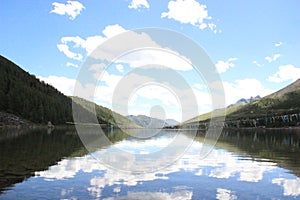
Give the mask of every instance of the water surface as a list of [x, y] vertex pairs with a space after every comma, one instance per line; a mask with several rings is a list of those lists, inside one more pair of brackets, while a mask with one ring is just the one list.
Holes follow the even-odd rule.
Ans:
[[[111, 152], [116, 149], [134, 154], [136, 159], [141, 159], [165, 148], [173, 140], [174, 136], [179, 134], [182, 139], [191, 139], [188, 131], [164, 131], [151, 138], [145, 139], [135, 138], [117, 130], [105, 134], [113, 144], [101, 146], [96, 145], [94, 151], [88, 152], [73, 129], [57, 129], [52, 131], [42, 130], [2, 130], [0, 134], [0, 199], [300, 199], [300, 132], [296, 130], [246, 130], [242, 131], [228, 130], [223, 132], [218, 142], [209, 155], [204, 160], [198, 155], [203, 145], [203, 134], [199, 133], [188, 150], [179, 160], [169, 166], [155, 170], [150, 173], [134, 173], [120, 171], [95, 159], [96, 155], [106, 155], [102, 152]], [[127, 163], [126, 159], [114, 161], [121, 166]]]

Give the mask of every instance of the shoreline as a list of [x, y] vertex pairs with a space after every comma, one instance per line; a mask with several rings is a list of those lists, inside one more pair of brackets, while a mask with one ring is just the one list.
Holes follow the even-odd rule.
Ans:
[[[240, 128], [232, 127], [225, 127], [221, 129], [223, 130], [300, 130], [300, 126], [292, 126], [290, 127], [238, 127]], [[164, 128], [164, 130], [194, 130], [205, 131], [208, 129], [196, 129], [180, 128]]]

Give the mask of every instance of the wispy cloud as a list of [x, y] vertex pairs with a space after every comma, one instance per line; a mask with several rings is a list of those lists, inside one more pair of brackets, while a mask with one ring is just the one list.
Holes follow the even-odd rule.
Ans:
[[67, 62], [66, 66], [71, 67], [77, 68], [80, 67], [76, 64], [69, 62]]
[[266, 56], [265, 59], [267, 61], [270, 63], [275, 61], [280, 57], [282, 56], [279, 54], [275, 54], [272, 56]]
[[279, 43], [275, 43], [275, 47], [278, 47], [283, 45], [283, 43], [281, 42], [277, 42]]
[[53, 10], [50, 11], [50, 13], [54, 13], [60, 15], [68, 15], [71, 20], [74, 20], [81, 12], [84, 8], [85, 8], [83, 4], [77, 1], [67, 1], [67, 3], [66, 4], [55, 2], [51, 4], [54, 6]]
[[[57, 48], [62, 52], [69, 58], [76, 60], [82, 61], [82, 60], [84, 56], [80, 53], [76, 53], [70, 50], [70, 47], [76, 48], [80, 48], [85, 50], [88, 56], [93, 50], [94, 50], [102, 43], [109, 38], [110, 38], [118, 34], [126, 31], [124, 28], [117, 24], [115, 25], [110, 25], [105, 28], [102, 32], [104, 36], [97, 35], [95, 36], [91, 36], [84, 39], [78, 36], [74, 36], [62, 37], [61, 39], [61, 43], [57, 44]], [[73, 46], [69, 45], [73, 44]]]
[[257, 62], [258, 61], [253, 61], [253, 65], [254, 64], [259, 67], [265, 66], [264, 65]]
[[150, 7], [149, 2], [148, 4], [147, 0], [132, 0], [129, 6], [127, 7], [131, 9], [136, 9], [145, 8], [149, 9]]
[[79, 53], [75, 53], [71, 51], [70, 50], [68, 45], [66, 44], [58, 44], [57, 47], [60, 52], [64, 53], [67, 57], [72, 59], [81, 61], [83, 58], [83, 56]]
[[213, 18], [212, 17], [208, 15], [208, 11], [206, 5], [203, 5], [194, 0], [177, 0], [173, 1], [169, 1], [168, 6], [168, 12], [163, 12], [161, 15], [162, 19], [166, 17], [170, 19], [174, 19], [174, 20], [184, 24], [190, 24], [197, 27], [201, 29], [209, 28], [210, 29], [215, 33], [217, 32], [216, 27], [216, 25], [212, 22], [208, 23], [204, 20], [209, 21]]
[[237, 60], [237, 58], [230, 58], [226, 61], [219, 60], [216, 64], [216, 67], [219, 73], [223, 73], [227, 71], [230, 68], [235, 66], [235, 64], [233, 62]]
[[124, 72], [124, 66], [121, 64], [117, 64], [116, 67], [117, 70], [122, 73]]

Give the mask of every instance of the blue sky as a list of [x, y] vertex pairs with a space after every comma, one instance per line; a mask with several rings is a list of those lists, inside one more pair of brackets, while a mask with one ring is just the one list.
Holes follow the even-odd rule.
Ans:
[[[226, 95], [226, 104], [230, 104], [243, 97], [247, 98], [258, 95], [264, 96], [285, 86], [300, 77], [300, 18], [298, 1], [223, 1], [175, 0], [160, 1], [148, 0], [117, 0], [113, 1], [93, 0], [66, 1], [44, 0], [29, 1], [3, 0], [0, 9], [0, 54], [16, 63], [28, 72], [53, 85], [66, 94], [71, 96], [74, 86], [74, 82], [88, 53], [105, 39], [120, 32], [137, 28], [152, 27], [164, 28], [176, 31], [187, 36], [203, 47], [216, 65], [222, 79]], [[190, 82], [193, 86], [199, 86], [199, 95], [205, 95], [206, 91], [201, 91], [201, 83]], [[110, 106], [108, 94], [106, 101], [101, 101], [101, 94], [97, 101], [105, 106]], [[118, 75], [110, 72], [110, 82], [118, 80]], [[147, 111], [141, 109], [132, 112], [132, 114], [142, 113], [147, 115]], [[153, 99], [145, 103], [147, 97], [141, 96], [145, 108]], [[168, 116], [180, 119], [179, 114], [172, 114]], [[198, 111], [202, 113], [207, 111], [211, 108], [207, 106], [205, 109]], [[144, 90], [150, 93], [151, 88]]]

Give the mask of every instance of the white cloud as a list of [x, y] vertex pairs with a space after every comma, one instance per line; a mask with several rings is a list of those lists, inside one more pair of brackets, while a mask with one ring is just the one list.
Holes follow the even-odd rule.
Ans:
[[118, 83], [122, 78], [122, 76], [115, 75], [113, 74], [109, 74], [109, 73], [105, 71], [103, 74], [103, 75], [101, 79], [101, 81], [105, 83], [108, 86], [112, 88], [115, 88]]
[[[126, 38], [129, 35], [135, 39], [135, 43], [125, 39], [122, 37], [122, 46], [119, 41], [114, 41], [116, 45], [110, 45], [105, 49], [98, 49], [89, 56], [101, 60], [110, 60], [115, 59], [116, 55], [122, 55], [121, 52], [128, 52], [127, 49], [137, 49], [141, 44], [147, 47], [152, 47], [154, 48], [138, 49], [118, 58], [118, 60], [114, 60], [116, 69], [121, 72], [127, 70], [127, 65], [132, 68], [142, 67], [148, 65], [155, 66], [156, 68], [167, 67], [179, 71], [179, 76], [182, 71], [188, 71], [193, 69], [190, 61], [178, 53], [168, 49], [162, 49], [157, 43], [153, 41], [151, 37], [145, 33], [128, 32], [125, 33]], [[125, 77], [117, 76], [115, 71], [110, 71], [106, 69], [104, 74], [101, 78], [99, 73], [104, 71], [105, 63], [90, 66], [89, 70], [94, 71], [94, 78], [98, 80], [100, 84], [92, 95], [86, 91], [94, 91], [95, 86], [84, 86], [78, 85], [79, 89], [76, 91], [76, 95], [94, 101], [99, 104], [109, 107], [112, 106], [112, 100], [118, 81]], [[108, 38], [126, 30], [117, 24], [112, 26], [107, 26], [102, 32], [104, 36], [94, 36], [83, 39], [79, 37], [62, 37], [60, 45], [64, 45], [68, 47], [68, 53], [70, 53], [69, 47], [75, 49], [81, 52], [84, 50], [88, 53], [92, 52], [96, 47]], [[210, 95], [202, 91], [195, 91], [194, 93], [201, 107], [200, 113], [210, 111], [211, 107]], [[160, 97], [166, 105], [175, 105], [174, 100], [164, 93], [159, 90], [154, 91], [148, 91], [148, 94], [153, 94], [152, 96]], [[187, 91], [180, 91], [180, 93], [190, 104], [187, 105], [195, 105], [192, 98], [186, 98], [190, 93]], [[130, 77], [133, 83], [140, 79], [148, 81], [149, 77], [136, 77]], [[145, 95], [143, 97], [150, 101], [154, 100], [144, 91]], [[80, 53], [72, 53], [68, 56], [76, 58]], [[175, 109], [171, 110], [167, 112], [168, 116], [175, 113]], [[176, 114], [176, 119], [181, 121], [181, 113]], [[232, 62], [236, 60], [236, 58], [229, 58], [227, 62]], [[195, 113], [195, 109], [191, 108], [190, 114]], [[195, 87], [199, 90], [200, 85]], [[127, 88], [132, 88], [128, 84]], [[148, 104], [148, 101], [143, 102]], [[195, 116], [191, 115], [190, 118]], [[142, 111], [142, 108], [138, 110]]]
[[102, 31], [103, 35], [107, 38], [105, 39], [110, 38], [126, 31], [126, 29], [125, 29], [121, 26], [117, 24], [113, 25], [111, 25], [104, 27], [106, 28]]
[[74, 88], [76, 80], [74, 79], [67, 78], [62, 76], [51, 76], [45, 77], [39, 76], [36, 78], [38, 78], [46, 83], [50, 84], [51, 85], [57, 89], [64, 94], [68, 96], [72, 96], [74, 92]]
[[[136, 83], [142, 80], [150, 80], [149, 77], [142, 76], [134, 73], [124, 77], [105, 72], [101, 78], [101, 85], [96, 88], [95, 97], [95, 101], [100, 104], [112, 107], [111, 103], [114, 97], [115, 101], [125, 105], [123, 106], [128, 106], [128, 111], [126, 110], [128, 113], [124, 113], [123, 109], [119, 110], [115, 110], [115, 111], [124, 115], [133, 114], [142, 114], [149, 115], [149, 107], [157, 105], [157, 101], [163, 107], [168, 110], [173, 108], [177, 108], [176, 113], [182, 114], [178, 108], [179, 107], [177, 100], [171, 92], [164, 88], [159, 86], [153, 85], [144, 86], [135, 91], [130, 91], [133, 93], [130, 97], [128, 102], [124, 102], [124, 98], [126, 98], [128, 91], [121, 88], [121, 92], [116, 96], [114, 96], [116, 92], [117, 88], [124, 87], [124, 85], [118, 85], [120, 80], [126, 78], [126, 88], [132, 88], [132, 90], [136, 87]], [[170, 113], [168, 111], [168, 117], [171, 117]], [[148, 107], [145, 107], [145, 103], [149, 105]], [[156, 104], [152, 103], [156, 101]], [[177, 117], [180, 119], [180, 116]]]
[[76, 64], [69, 62], [67, 62], [66, 66], [71, 67], [77, 68], [80, 67]]
[[268, 56], [265, 57], [265, 61], [266, 60], [270, 63], [275, 61], [280, 57], [282, 56], [279, 54], [274, 54], [272, 57]]
[[205, 23], [203, 23], [199, 25], [199, 27], [201, 30], [205, 29], [208, 25]]
[[253, 65], [254, 64], [259, 67], [265, 66], [264, 65], [257, 62], [258, 61], [253, 61]]
[[[97, 103], [111, 108], [111, 104], [114, 92], [117, 85], [122, 78], [122, 76], [111, 74], [105, 71], [102, 76], [101, 79], [101, 85], [96, 87], [93, 100]], [[84, 93], [84, 89], [82, 92]], [[79, 94], [81, 93], [79, 90]]]
[[76, 53], [72, 52], [69, 50], [69, 46], [66, 44], [58, 44], [57, 47], [59, 50], [59, 51], [64, 53], [67, 57], [72, 59], [81, 61], [83, 58], [83, 57], [80, 53]]
[[95, 94], [96, 89], [95, 85], [91, 83], [85, 84], [81, 84], [80, 82], [76, 82], [76, 83], [73, 96], [75, 96], [83, 98], [90, 101], [95, 102], [96, 95]]
[[233, 82], [223, 82], [224, 89], [226, 98], [226, 105], [229, 105], [236, 102], [237, 101], [242, 98], [248, 98], [252, 96], [254, 97], [255, 96], [260, 95], [261, 97], [269, 94], [273, 92], [273, 90], [265, 88], [261, 82], [256, 79], [243, 79], [241, 80], [237, 80]]
[[278, 47], [283, 45], [283, 43], [281, 42], [277, 42], [279, 43], [275, 43], [275, 47]]
[[[162, 119], [169, 118], [175, 119], [179, 121], [181, 121], [182, 112], [180, 102], [179, 102], [174, 94], [166, 88], [158, 85], [145, 85], [137, 90], [131, 97], [128, 103], [129, 105], [128, 111], [129, 113], [127, 114], [134, 114], [132, 115], [143, 114], [149, 116], [150, 116], [150, 109], [155, 106], [159, 105], [164, 111], [165, 112], [160, 112], [159, 111], [158, 116], [153, 115], [156, 113], [152, 113], [152, 116], [158, 118]], [[147, 104], [144, 103], [147, 102]]]
[[148, 65], [152, 65], [153, 67], [157, 64], [157, 67], [161, 66], [170, 68], [175, 70], [184, 71], [192, 70], [193, 68], [190, 61], [186, 58], [180, 55], [173, 52], [164, 51], [159, 49], [140, 49], [142, 50], [135, 51], [121, 57], [115, 62], [120, 62], [129, 63], [130, 67], [137, 68], [135, 67], [140, 67]]
[[279, 66], [279, 71], [274, 74], [271, 76], [269, 76], [267, 80], [269, 81], [278, 83], [290, 80], [293, 81], [298, 80], [296, 79], [300, 78], [300, 68], [298, 68], [293, 65], [289, 64], [290, 65], [285, 65]]
[[213, 22], [209, 23], [203, 22], [206, 20], [210, 20], [213, 18], [208, 15], [208, 13], [206, 5], [203, 5], [194, 0], [176, 0], [174, 1], [169, 1], [168, 6], [168, 12], [163, 12], [161, 15], [162, 19], [166, 17], [170, 19], [173, 19], [180, 22], [181, 23], [186, 24], [190, 24], [194, 26], [199, 27], [201, 30], [206, 28], [209, 27], [212, 31], [216, 32], [216, 26]]
[[[138, 33], [134, 31], [127, 31], [119, 37], [114, 38], [114, 40], [109, 43], [109, 45], [102, 46], [102, 48], [99, 48], [90, 56], [96, 59], [113, 61], [114, 59], [114, 62], [122, 62], [120, 61], [115, 61], [116, 57], [118, 57], [121, 55], [125, 55], [125, 57], [128, 55], [132, 55], [132, 53], [141, 52], [139, 51], [144, 49], [141, 47], [152, 48], [161, 49], [161, 46], [159, 45], [154, 41], [152, 39], [146, 32]], [[134, 58], [134, 60], [137, 60], [141, 58], [139, 58]], [[128, 53], [123, 53], [126, 52]]]
[[150, 6], [148, 2], [146, 1], [148, 0], [132, 0], [129, 6], [128, 7], [128, 8], [133, 9], [146, 8], [150, 8]]
[[[217, 33], [217, 31], [216, 26], [217, 28], [216, 24], [212, 23], [208, 23], [208, 26], [210, 29], [211, 30], [215, 33]], [[202, 28], [200, 27], [199, 27], [200, 29]], [[219, 32], [221, 32], [220, 29]]]
[[[149, 111], [152, 106], [159, 105], [165, 110], [166, 118], [174, 118], [179, 121], [186, 120], [188, 119], [182, 119], [182, 111], [181, 104], [186, 107], [184, 118], [190, 118], [201, 113], [207, 112], [211, 110], [211, 98], [209, 93], [205, 90], [204, 86], [197, 84], [192, 89], [180, 89], [169, 86], [169, 83], [155, 84], [155, 79], [150, 77], [134, 73], [124, 76], [120, 76], [106, 72], [105, 71], [101, 79], [101, 84], [96, 88], [95, 99], [96, 103], [104, 105], [112, 108], [112, 101], [122, 104], [122, 107], [114, 107], [113, 110], [124, 115], [133, 114], [142, 114], [149, 115]], [[150, 83], [143, 85], [137, 85], [137, 83]], [[192, 92], [195, 96], [195, 99], [190, 97]], [[123, 83], [119, 85], [119, 83], [122, 78]], [[124, 106], [129, 108], [123, 111]], [[197, 108], [199, 112], [195, 109]]]
[[[158, 85], [147, 85], [145, 86], [140, 88], [136, 91], [134, 95], [135, 95], [146, 98], [147, 99], [156, 99], [161, 100], [163, 104], [171, 106], [172, 105], [179, 107], [179, 105], [176, 98], [175, 98], [173, 93], [172, 93], [167, 89]], [[136, 97], [132, 96], [133, 99], [136, 99], [134, 98]]]
[[[85, 50], [86, 54], [91, 56], [96, 59], [107, 60], [111, 60], [115, 59], [116, 55], [124, 55], [118, 58], [118, 60], [114, 60], [114, 62], [119, 64], [123, 63], [127, 63], [131, 67], [139, 67], [147, 65], [156, 65], [165, 66], [177, 70], [183, 71], [192, 70], [193, 68], [189, 59], [172, 50], [161, 49], [161, 48], [150, 36], [145, 33], [137, 33], [132, 31], [128, 32], [121, 38], [116, 39], [123, 43], [120, 45], [119, 41], [116, 41], [108, 47], [104, 47], [91, 54], [99, 45], [109, 38], [121, 33], [126, 32], [124, 28], [117, 24], [115, 25], [111, 25], [106, 27], [102, 32], [104, 36], [95, 36], [87, 37], [85, 40], [78, 36], [72, 37], [65, 37], [61, 38], [61, 43], [57, 45], [60, 51], [64, 53], [68, 57], [77, 60], [82, 60], [83, 56], [80, 52], [76, 53], [71, 51], [70, 48], [81, 50]], [[135, 48], [139, 48], [138, 50], [125, 54], [122, 52], [127, 52], [127, 49], [133, 49]], [[126, 41], [127, 36], [129, 38], [135, 38], [135, 42], [133, 43], [130, 41]], [[140, 46], [152, 47], [155, 49], [141, 49]]]
[[53, 10], [50, 11], [50, 13], [55, 13], [59, 15], [68, 15], [71, 20], [74, 20], [81, 12], [85, 7], [80, 2], [76, 1], [67, 1], [67, 3], [66, 4], [60, 3], [55, 2], [51, 4], [54, 6]]
[[72, 42], [74, 45], [74, 47], [78, 47], [83, 45], [85, 41], [81, 38], [78, 36], [74, 37], [65, 37], [61, 38], [61, 42], [64, 44], [69, 43], [67, 42]]
[[110, 38], [121, 33], [126, 31], [124, 28], [117, 24], [113, 25], [110, 25], [106, 27], [105, 28], [102, 32], [103, 36], [97, 36], [99, 35], [87, 37], [86, 39], [82, 39], [82, 38], [78, 36], [70, 37], [62, 37], [61, 39], [61, 43], [57, 45], [58, 49], [62, 52], [68, 57], [72, 59], [79, 60], [81, 61], [83, 59], [83, 55], [80, 53], [75, 53], [70, 50], [70, 44], [73, 44], [72, 48], [79, 48], [84, 49], [87, 55], [91, 54], [99, 45], [109, 38]]
[[[90, 36], [92, 37], [88, 37], [84, 40], [83, 38], [80, 43], [79, 39], [77, 43], [75, 41], [75, 47], [79, 48], [79, 47], [83, 48], [86, 52], [87, 56], [88, 55], [99, 45], [106, 40], [100, 36]], [[65, 38], [62, 38], [62, 42], [63, 40]]]
[[236, 65], [233, 62], [237, 60], [237, 58], [230, 58], [226, 61], [219, 60], [216, 64], [216, 67], [219, 73], [223, 73], [227, 71], [230, 67], [234, 67]]
[[116, 67], [119, 72], [123, 73], [124, 71], [124, 66], [121, 64], [117, 64]]
[[212, 110], [212, 104], [211, 95], [205, 86], [200, 84], [197, 84], [193, 85], [192, 89], [197, 101], [198, 105], [198, 110], [199, 114], [201, 114], [209, 112]]

